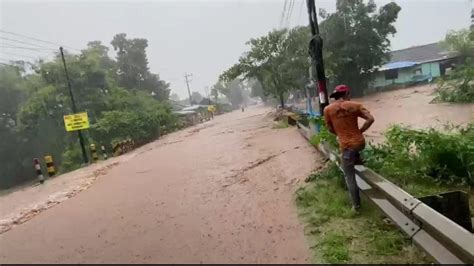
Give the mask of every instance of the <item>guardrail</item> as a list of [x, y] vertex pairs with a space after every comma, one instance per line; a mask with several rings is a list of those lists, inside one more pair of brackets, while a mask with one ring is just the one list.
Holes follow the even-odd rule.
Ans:
[[[439, 263], [447, 264], [474, 263], [474, 235], [462, 227], [381, 176], [368, 168], [361, 165], [356, 165], [356, 177], [357, 183], [361, 191], [411, 239], [431, 256]], [[331, 149], [327, 143], [323, 143], [317, 147], [325, 156], [339, 165], [339, 155]], [[310, 130], [297, 121], [299, 131], [308, 141], [311, 137]]]

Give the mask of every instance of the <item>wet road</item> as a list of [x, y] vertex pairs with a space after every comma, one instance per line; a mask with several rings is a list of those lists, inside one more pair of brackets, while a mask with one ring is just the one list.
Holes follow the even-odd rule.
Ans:
[[243, 112], [235, 112], [217, 117], [212, 121], [169, 135], [134, 152], [133, 157], [104, 172], [90, 188], [0, 235], [0, 263], [9, 263], [217, 263], [303, 263], [309, 261], [310, 252], [293, 201], [293, 192], [315, 167], [318, 154], [299, 134], [295, 128], [281, 129], [271, 129], [271, 119], [265, 116], [269, 109], [252, 108]]

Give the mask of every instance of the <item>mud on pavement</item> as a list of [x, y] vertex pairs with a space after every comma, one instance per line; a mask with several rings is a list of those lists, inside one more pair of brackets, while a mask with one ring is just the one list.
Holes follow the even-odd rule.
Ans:
[[309, 263], [310, 253], [294, 204], [293, 192], [315, 167], [315, 162], [319, 156], [294, 128], [271, 129], [271, 120], [264, 116], [269, 109], [261, 108], [250, 108], [242, 112], [235, 112], [217, 117], [213, 120], [176, 133], [145, 146], [126, 162], [113, 167], [88, 189], [44, 212], [0, 236], [0, 262], [73, 263], [239, 263]]
[[115, 159], [85, 168], [81, 169], [53, 178], [49, 178], [45, 184], [33, 184], [11, 192], [0, 197], [0, 234], [4, 233], [12, 229], [13, 227], [26, 222], [42, 212], [66, 200], [87, 189], [101, 176], [106, 174], [109, 169], [119, 164], [121, 160]]

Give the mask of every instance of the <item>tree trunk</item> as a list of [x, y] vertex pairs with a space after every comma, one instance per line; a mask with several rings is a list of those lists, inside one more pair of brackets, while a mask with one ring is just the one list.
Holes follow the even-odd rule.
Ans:
[[281, 91], [279, 95], [281, 107], [282, 108], [286, 107], [284, 105], [284, 93], [282, 92]]

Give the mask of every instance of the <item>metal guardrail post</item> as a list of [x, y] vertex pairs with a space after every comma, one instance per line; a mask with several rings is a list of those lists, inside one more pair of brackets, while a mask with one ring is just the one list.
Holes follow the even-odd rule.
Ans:
[[370, 186], [383, 193], [390, 202], [414, 221], [421, 225], [421, 229], [416, 232], [410, 237], [416, 242], [428, 253], [434, 257], [439, 263], [453, 263], [474, 262], [474, 236], [470, 232], [441, 214], [392, 183], [364, 166], [356, 166], [356, 173], [358, 177], [368, 183]]

